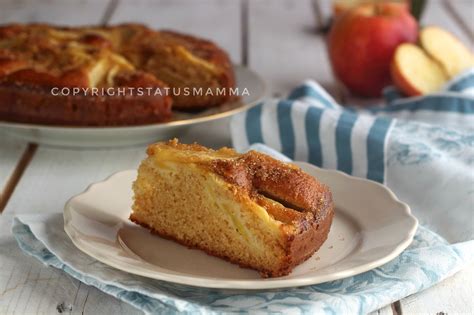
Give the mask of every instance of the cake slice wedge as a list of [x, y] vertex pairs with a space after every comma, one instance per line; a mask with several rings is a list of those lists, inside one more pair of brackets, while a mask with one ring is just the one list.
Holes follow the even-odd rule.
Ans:
[[150, 145], [147, 151], [148, 156], [140, 165], [137, 178], [133, 185], [134, 199], [130, 220], [163, 237], [171, 239], [192, 248], [197, 248], [233, 263], [259, 271], [262, 277], [275, 277], [288, 275], [293, 268], [313, 255], [327, 238], [334, 213], [334, 206], [329, 188], [293, 164], [284, 163], [263, 154], [253, 151], [241, 155], [228, 148], [213, 150], [196, 144], [188, 145], [172, 140]]

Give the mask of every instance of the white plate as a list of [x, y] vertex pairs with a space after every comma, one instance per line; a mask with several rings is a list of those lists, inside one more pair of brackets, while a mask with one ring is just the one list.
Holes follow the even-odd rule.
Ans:
[[254, 72], [242, 66], [234, 66], [237, 85], [241, 95], [246, 87], [248, 93], [243, 94], [239, 101], [227, 103], [218, 107], [196, 113], [173, 112], [173, 117], [171, 122], [134, 126], [112, 127], [86, 127], [54, 126], [4, 122], [0, 121], [0, 129], [14, 136], [30, 142], [57, 146], [76, 147], [115, 147], [151, 143], [158, 140], [169, 139], [181, 135], [189, 126], [227, 117], [255, 106], [262, 100], [265, 94], [265, 85], [262, 79]]
[[383, 185], [370, 181], [349, 176], [337, 171], [323, 170], [306, 163], [296, 163], [306, 171], [331, 187], [336, 205], [336, 213], [328, 239], [319, 250], [307, 261], [298, 267], [288, 276], [277, 278], [262, 279], [256, 271], [244, 269], [195, 249], [189, 249], [172, 241], [163, 239], [128, 221], [132, 200], [131, 184], [136, 177], [136, 170], [123, 171], [115, 174], [104, 181], [91, 185], [86, 191], [74, 197], [66, 204], [64, 212], [65, 231], [79, 249], [100, 261], [113, 267], [133, 274], [176, 283], [202, 287], [237, 289], [266, 289], [310, 285], [352, 276], [369, 270], [384, 264], [397, 256], [411, 243], [417, 227], [417, 221], [406, 204], [400, 202], [390, 190]]

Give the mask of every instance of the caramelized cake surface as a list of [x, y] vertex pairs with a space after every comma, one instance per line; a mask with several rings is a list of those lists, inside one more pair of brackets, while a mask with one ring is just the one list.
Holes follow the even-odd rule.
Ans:
[[333, 203], [329, 189], [294, 165], [280, 162], [266, 155], [252, 151], [240, 155], [228, 147], [215, 151], [196, 145], [184, 145], [174, 140], [166, 143], [158, 143], [148, 147], [148, 157], [140, 166], [137, 179], [134, 184], [134, 204], [130, 219], [158, 234], [187, 246], [201, 249], [210, 254], [240, 265], [258, 270], [264, 278], [288, 275], [294, 267], [309, 258], [326, 240], [333, 217]]
[[[131, 125], [167, 121], [171, 116], [171, 108], [191, 110], [217, 106], [232, 98], [230, 94], [220, 95], [216, 91], [223, 88], [228, 89], [235, 86], [232, 68], [227, 54], [211, 42], [189, 36], [167, 31], [155, 31], [142, 25], [128, 24], [109, 27], [80, 27], [72, 28], [58, 27], [42, 24], [13, 24], [0, 27], [0, 120], [48, 124], [91, 125]], [[122, 95], [92, 95], [92, 90], [130, 88], [153, 88], [153, 93]], [[82, 92], [77, 95], [53, 95], [52, 88], [91, 88], [87, 96]], [[201, 89], [205, 93], [184, 93], [184, 87], [191, 89]], [[212, 92], [205, 95], [209, 88]]]

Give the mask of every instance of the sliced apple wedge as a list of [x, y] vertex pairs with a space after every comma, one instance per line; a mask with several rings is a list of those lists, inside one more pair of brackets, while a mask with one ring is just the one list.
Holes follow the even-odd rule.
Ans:
[[407, 95], [412, 96], [421, 95], [433, 92], [438, 91], [446, 81], [447, 77], [440, 65], [429, 57], [421, 48], [413, 44], [406, 43], [398, 46], [393, 57], [391, 65], [391, 73], [392, 79], [397, 87], [403, 91]]
[[470, 50], [457, 38], [454, 35], [443, 29], [435, 26], [430, 26], [422, 29], [419, 35], [420, 43], [423, 49], [442, 66], [450, 78], [455, 76], [467, 68], [474, 66], [474, 56]]

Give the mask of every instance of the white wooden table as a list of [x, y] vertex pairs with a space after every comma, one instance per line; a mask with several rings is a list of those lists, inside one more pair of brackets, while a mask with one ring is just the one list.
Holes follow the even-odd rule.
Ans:
[[[330, 91], [339, 101], [364, 102], [350, 97], [334, 80], [328, 62], [323, 36], [316, 31], [316, 26], [322, 23], [330, 7], [330, 0], [321, 0], [319, 4], [322, 14], [318, 14], [312, 0], [205, 0], [201, 1], [167, 0], [158, 1], [148, 0], [85, 0], [75, 1], [53, 0], [1, 0], [0, 5], [0, 23], [17, 22], [50, 22], [70, 25], [133, 21], [145, 23], [155, 28], [169, 28], [194, 34], [212, 39], [228, 51], [234, 62], [247, 65], [262, 75], [268, 81], [270, 95], [283, 95], [305, 78], [314, 78]], [[104, 178], [115, 171], [136, 167], [144, 155], [144, 147], [104, 150], [66, 150], [20, 142], [0, 133], [0, 272], [0, 314], [46, 313], [51, 314], [58, 312], [97, 314], [138, 314], [136, 309], [74, 279], [60, 271], [45, 267], [34, 259], [23, 255], [10, 233], [11, 217], [19, 213], [61, 212], [65, 201], [71, 196], [81, 191], [90, 183]], [[396, 302], [378, 311], [382, 314], [455, 313], [473, 313], [473, 287], [474, 265], [435, 287]], [[472, 45], [474, 30], [473, 24], [474, 6], [472, 0], [430, 0], [421, 23], [441, 25]], [[181, 140], [185, 142], [197, 142], [213, 147], [230, 145], [228, 121], [224, 121], [193, 127]]]

